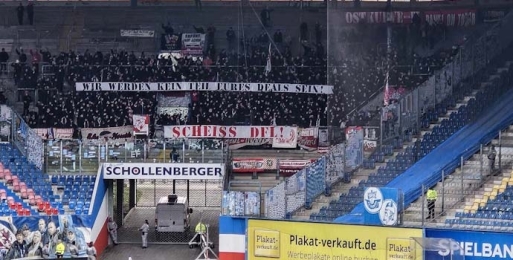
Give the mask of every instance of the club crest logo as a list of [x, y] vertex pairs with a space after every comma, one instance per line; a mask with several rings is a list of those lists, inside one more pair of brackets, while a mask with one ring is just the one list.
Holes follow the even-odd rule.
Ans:
[[372, 213], [370, 214], [375, 214], [379, 212], [382, 206], [383, 200], [383, 196], [381, 192], [378, 188], [372, 187], [365, 189], [364, 198], [364, 206], [367, 212]]
[[397, 225], [398, 215], [398, 210], [397, 203], [394, 201], [390, 199], [386, 199], [383, 203], [383, 205], [380, 210], [379, 213], [380, 220], [382, 224], [388, 226], [392, 226]]

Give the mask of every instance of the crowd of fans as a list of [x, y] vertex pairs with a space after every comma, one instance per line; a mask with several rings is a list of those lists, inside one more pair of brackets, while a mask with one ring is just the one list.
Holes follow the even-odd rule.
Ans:
[[[216, 54], [198, 58], [169, 56], [161, 57], [131, 52], [113, 50], [109, 53], [95, 52], [76, 53], [72, 52], [53, 55], [46, 51], [30, 51], [33, 67], [18, 61], [25, 55], [24, 59], [29, 60], [23, 50], [19, 50], [17, 62], [13, 63], [15, 80], [20, 88], [35, 88], [39, 91], [37, 101], [24, 97], [24, 116], [31, 127], [112, 127], [132, 124], [131, 114], [152, 114], [152, 121], [161, 124], [211, 124], [296, 125], [302, 127], [321, 125], [344, 125], [359, 122], [369, 117], [372, 113], [351, 113], [364, 101], [386, 84], [388, 74], [388, 85], [409, 89], [415, 87], [437, 68], [450, 59], [450, 55], [438, 55], [426, 58], [419, 57], [413, 54], [413, 47], [420, 43], [403, 36], [410, 31], [404, 26], [395, 27], [392, 47], [375, 43], [386, 42], [386, 30], [377, 25], [341, 31], [343, 42], [351, 50], [343, 55], [332, 53], [327, 56], [322, 41], [302, 42], [301, 55], [293, 55], [289, 44], [278, 30], [274, 34], [271, 58], [272, 70], [267, 73], [265, 69], [269, 55], [269, 38], [262, 34], [239, 43], [246, 52], [239, 52], [222, 50]], [[282, 93], [203, 92], [183, 93], [190, 96], [187, 113], [161, 114], [157, 113], [159, 93], [95, 92], [73, 92], [75, 82], [101, 82], [132, 82], [195, 81], [301, 83], [306, 84], [334, 85], [334, 95], [325, 95]], [[40, 77], [39, 62], [44, 62], [44, 77]], [[234, 41], [233, 33], [227, 32], [227, 41]], [[316, 40], [319, 34], [316, 27]]]
[[387, 83], [390, 89], [402, 88], [408, 90], [416, 87], [423, 82], [438, 69], [442, 67], [451, 60], [455, 50], [442, 50], [430, 56], [422, 57], [415, 53], [414, 48], [420, 46], [427, 48], [433, 48], [435, 43], [443, 39], [440, 35], [445, 35], [445, 29], [441, 26], [428, 26], [415, 23], [411, 25], [397, 25], [392, 27], [392, 35], [388, 35], [386, 26], [360, 24], [342, 31], [340, 38], [333, 37], [332, 47], [337, 42], [341, 42], [336, 53], [328, 53], [330, 66], [329, 83], [335, 86], [333, 95], [329, 96], [329, 125], [363, 125], [379, 113], [380, 107], [366, 111], [358, 110], [378, 91], [383, 91]]

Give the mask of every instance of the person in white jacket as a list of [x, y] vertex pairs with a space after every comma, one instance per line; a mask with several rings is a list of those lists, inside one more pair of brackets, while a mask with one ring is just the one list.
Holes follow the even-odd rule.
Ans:
[[147, 237], [149, 229], [149, 224], [148, 220], [145, 220], [145, 221], [139, 230], [141, 232], [142, 244], [142, 248], [145, 249], [147, 248]]
[[113, 217], [109, 217], [108, 220], [108, 231], [111, 239], [114, 245], [118, 245], [117, 238], [117, 232], [118, 226], [116, 222], [111, 218]]
[[92, 241], [90, 243], [89, 241], [88, 248], [86, 249], [87, 257], [88, 255], [88, 260], [96, 260], [97, 254], [96, 247], [95, 249], [94, 245]]

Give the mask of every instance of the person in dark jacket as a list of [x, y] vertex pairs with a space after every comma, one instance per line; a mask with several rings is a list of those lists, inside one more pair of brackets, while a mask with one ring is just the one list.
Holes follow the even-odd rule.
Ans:
[[179, 159], [179, 154], [176, 149], [177, 148], [173, 147], [171, 153], [170, 152], [170, 157], [173, 163], [177, 163]]
[[18, 21], [19, 23], [19, 25], [23, 25], [24, 8], [24, 7], [21, 2], [17, 8], [16, 7]]
[[16, 240], [11, 246], [6, 256], [6, 259], [14, 259], [23, 258], [27, 256], [28, 251], [28, 247], [25, 241], [24, 240], [23, 235], [21, 230], [19, 230], [16, 234]]
[[34, 7], [33, 2], [29, 2], [29, 4], [27, 6], [27, 14], [29, 22], [29, 25], [33, 25], [34, 11]]
[[4, 48], [2, 48], [0, 52], [0, 74], [5, 73], [3, 72], [7, 73], [7, 61], [9, 60], [9, 56], [7, 52], [6, 52]]
[[273, 11], [266, 6], [261, 12], [260, 15], [261, 21], [264, 27], [270, 27], [271, 17], [271, 11]]

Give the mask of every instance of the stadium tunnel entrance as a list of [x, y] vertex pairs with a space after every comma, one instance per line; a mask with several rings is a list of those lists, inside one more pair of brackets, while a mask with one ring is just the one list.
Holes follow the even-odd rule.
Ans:
[[[114, 164], [103, 163], [103, 176], [112, 195], [109, 211], [119, 228], [117, 234], [118, 243], [141, 243], [141, 234], [139, 229], [147, 219], [149, 223], [148, 243], [159, 244], [187, 244], [195, 235], [194, 228], [199, 221], [209, 225], [209, 237], [216, 245], [218, 241], [218, 218], [220, 214], [225, 172], [225, 165], [221, 163], [120, 163]], [[157, 216], [157, 208], [159, 208], [159, 213]], [[166, 210], [170, 212], [161, 213]]]

